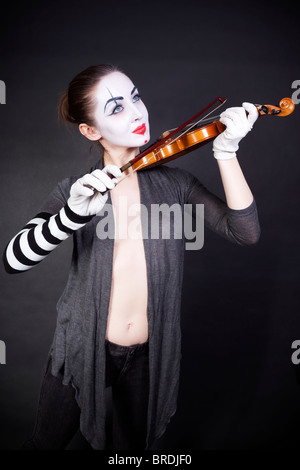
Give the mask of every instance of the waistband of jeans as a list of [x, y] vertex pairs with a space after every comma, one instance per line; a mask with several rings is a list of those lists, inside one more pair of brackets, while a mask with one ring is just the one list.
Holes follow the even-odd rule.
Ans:
[[117, 344], [105, 339], [105, 345], [111, 354], [119, 355], [123, 355], [128, 353], [129, 352], [133, 351], [138, 354], [139, 353], [143, 353], [149, 350], [149, 343], [148, 339], [146, 342], [127, 346]]

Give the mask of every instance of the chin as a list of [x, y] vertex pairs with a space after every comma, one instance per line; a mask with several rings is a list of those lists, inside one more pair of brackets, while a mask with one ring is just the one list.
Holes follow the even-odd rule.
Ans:
[[141, 142], [140, 146], [143, 146], [150, 142], [150, 134], [148, 133], [143, 136], [141, 136]]
[[148, 137], [150, 136], [139, 136], [139, 138], [137, 139], [133, 139], [135, 140], [131, 142], [130, 148], [139, 148], [149, 143], [150, 138]]

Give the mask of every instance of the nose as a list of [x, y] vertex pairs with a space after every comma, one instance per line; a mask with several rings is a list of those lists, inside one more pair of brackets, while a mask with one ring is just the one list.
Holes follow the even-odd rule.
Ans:
[[143, 115], [139, 109], [137, 109], [136, 104], [135, 106], [132, 102], [132, 121], [140, 120], [143, 116]]

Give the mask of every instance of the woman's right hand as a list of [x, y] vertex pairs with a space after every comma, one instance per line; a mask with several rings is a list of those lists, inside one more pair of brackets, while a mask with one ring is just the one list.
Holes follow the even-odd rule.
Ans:
[[[67, 202], [71, 210], [77, 214], [83, 216], [87, 216], [96, 215], [103, 207], [107, 201], [108, 195], [103, 193], [114, 188], [117, 183], [117, 177], [120, 177], [122, 173], [118, 167], [114, 165], [108, 165], [102, 170], [97, 169], [90, 173], [89, 173], [78, 179], [71, 187], [70, 192], [70, 196]], [[116, 178], [111, 179], [108, 175], [109, 173]]]

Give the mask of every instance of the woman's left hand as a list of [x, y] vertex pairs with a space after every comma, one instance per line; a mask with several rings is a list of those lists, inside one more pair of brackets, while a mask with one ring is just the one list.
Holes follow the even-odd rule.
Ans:
[[226, 109], [220, 116], [220, 122], [226, 126], [226, 130], [214, 139], [213, 146], [214, 157], [219, 160], [225, 160], [234, 158], [239, 147], [239, 143], [247, 134], [252, 128], [259, 115], [257, 109], [253, 104], [245, 102], [241, 107], [234, 107]]

